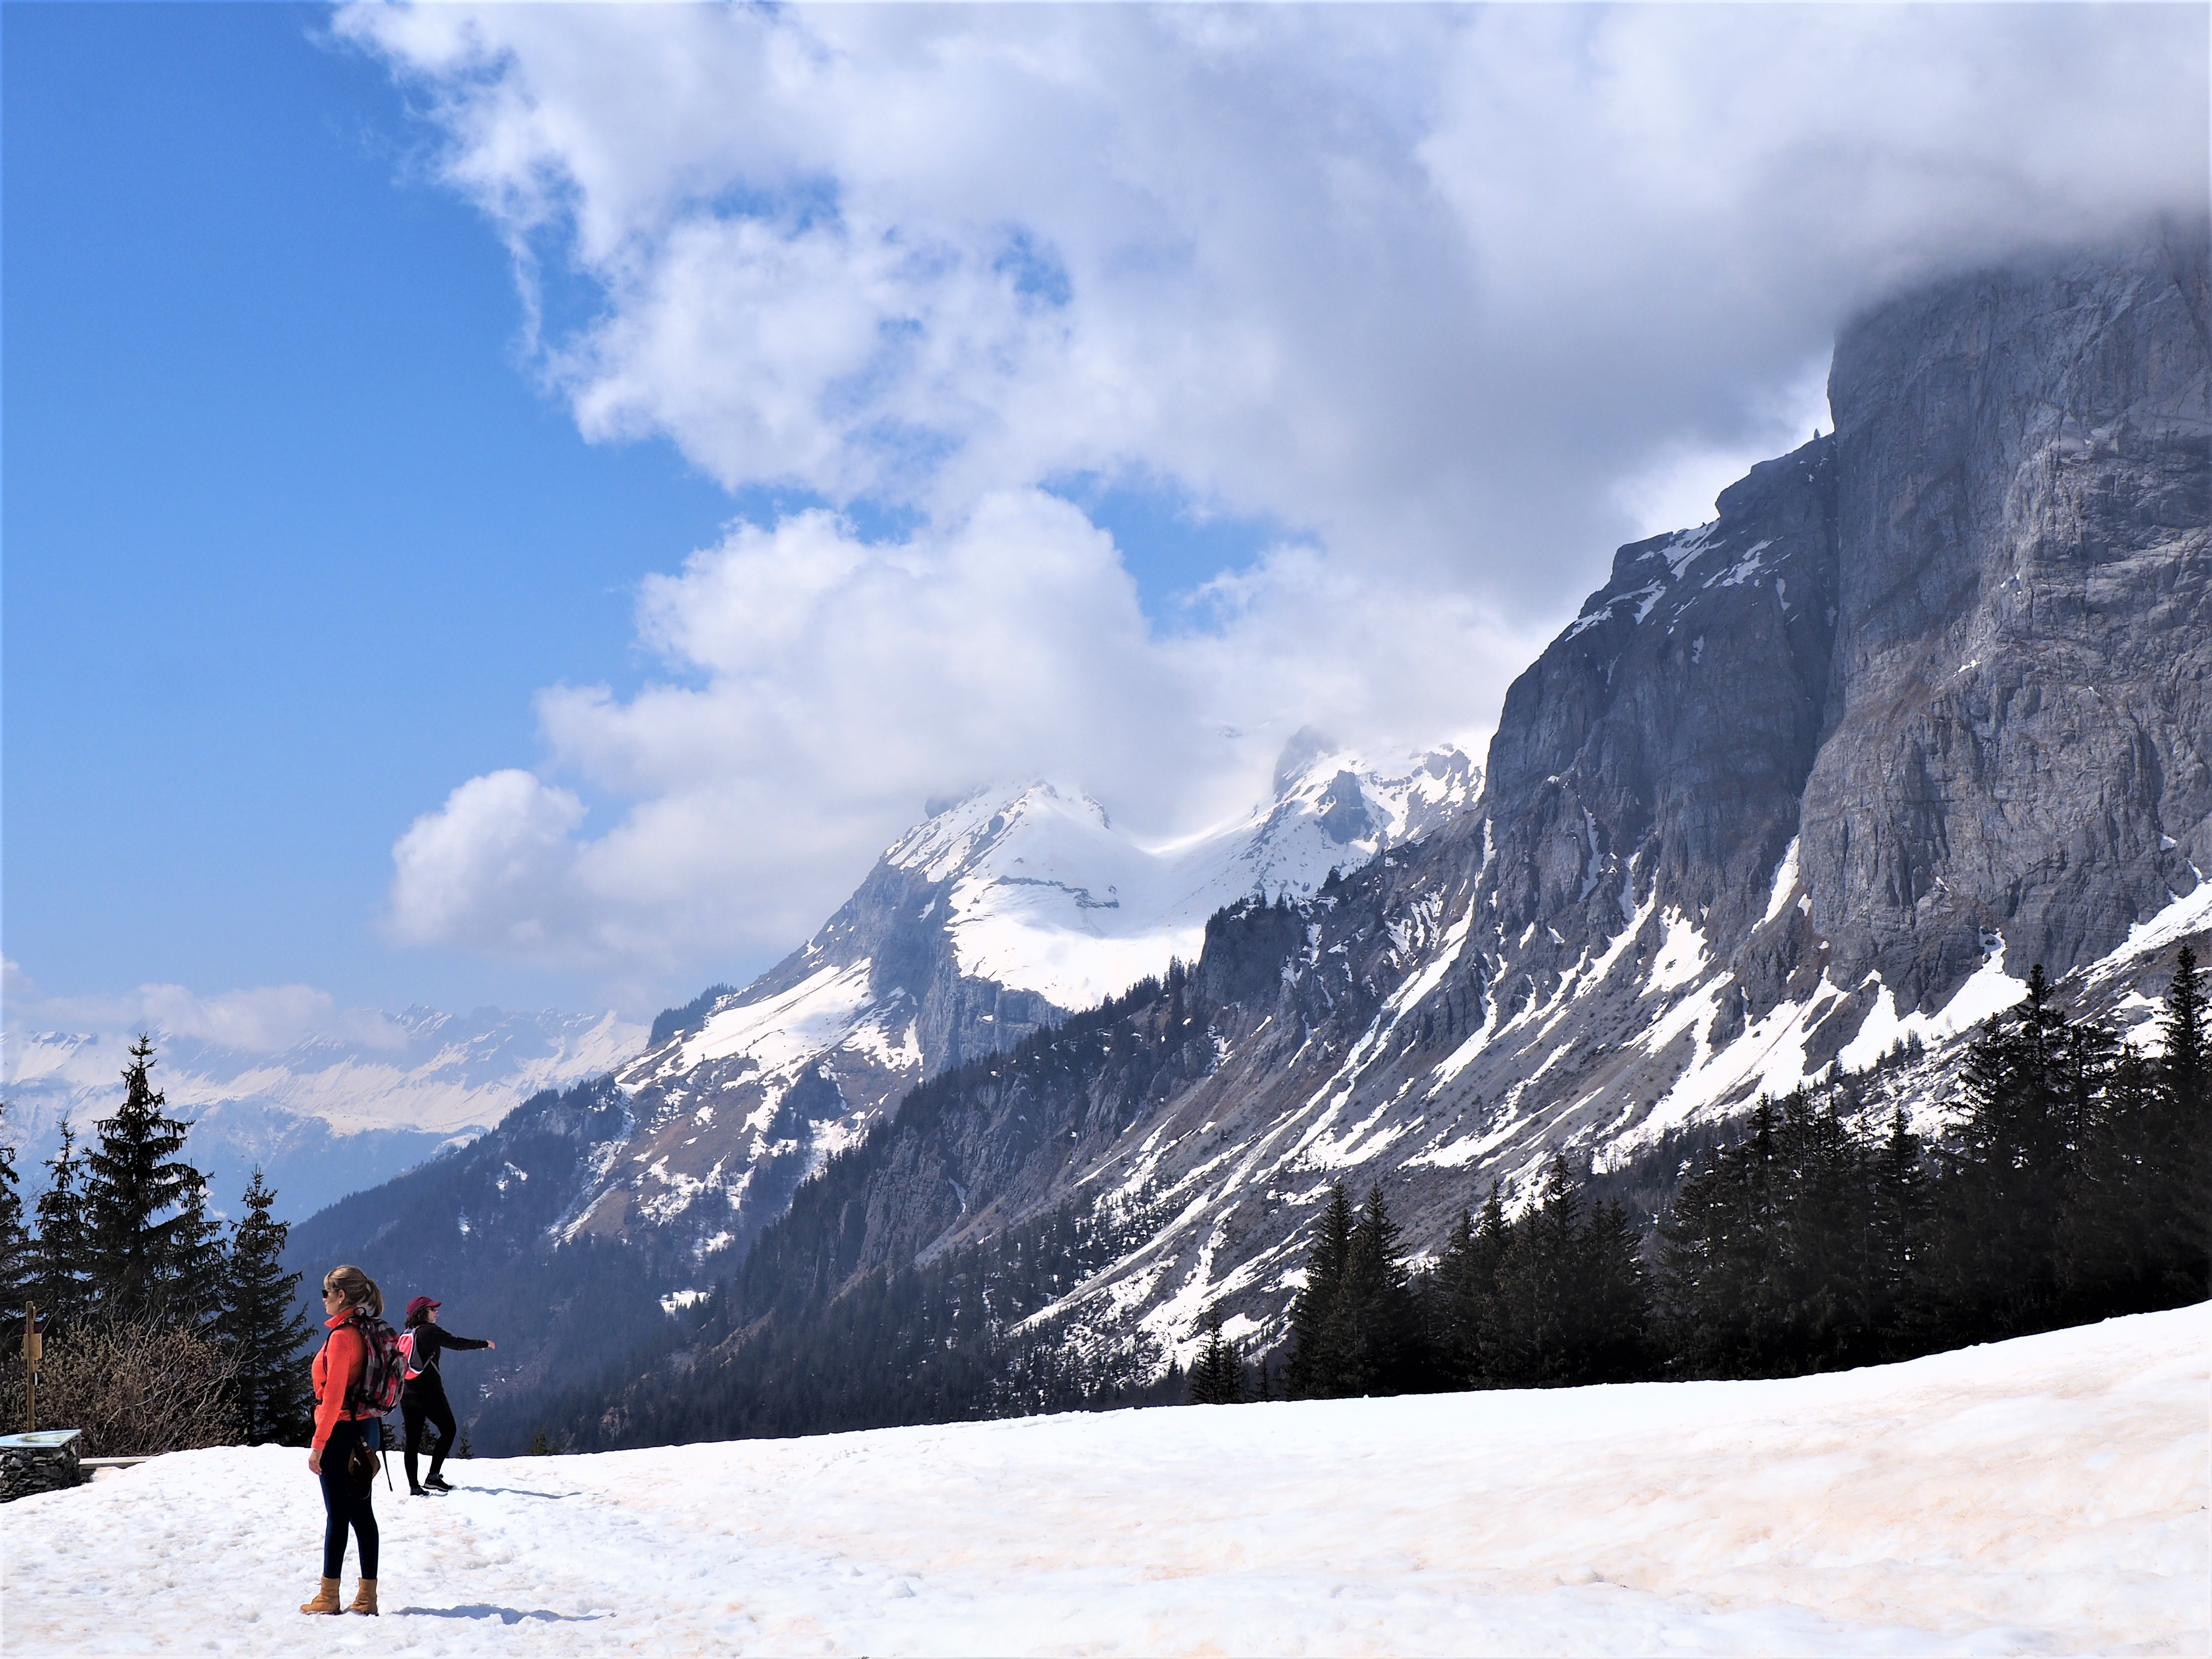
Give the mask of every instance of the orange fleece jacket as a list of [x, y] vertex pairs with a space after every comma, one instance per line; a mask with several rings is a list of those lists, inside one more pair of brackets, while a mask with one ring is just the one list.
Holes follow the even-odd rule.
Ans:
[[367, 1342], [358, 1327], [351, 1322], [352, 1310], [325, 1322], [331, 1334], [313, 1360], [312, 1373], [316, 1407], [312, 1450], [320, 1453], [337, 1423], [343, 1419], [365, 1421], [376, 1416], [373, 1410], [345, 1411], [345, 1401], [349, 1389], [362, 1378], [367, 1361]]

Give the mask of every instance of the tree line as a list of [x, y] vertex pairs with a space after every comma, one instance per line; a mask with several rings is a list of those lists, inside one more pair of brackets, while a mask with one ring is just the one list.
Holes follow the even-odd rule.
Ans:
[[[1479, 1210], [1463, 1212], [1436, 1263], [1417, 1273], [1399, 1260], [1399, 1233], [1378, 1184], [1356, 1208], [1340, 1186], [1323, 1212], [1291, 1316], [1285, 1391], [1297, 1398], [1674, 1378], [1778, 1376], [1886, 1361], [2199, 1300], [2212, 1293], [2212, 1097], [2208, 1097], [2204, 990], [2193, 951], [2183, 948], [2164, 1001], [2158, 1058], [2136, 1053], [2106, 1020], [2066, 1017], [2039, 967], [2015, 1012], [1988, 1022], [1960, 1069], [1951, 1133], [1934, 1141], [1916, 1134], [1900, 1109], [1879, 1134], [1862, 1134], [1838, 1106], [1855, 1098], [1849, 1088], [1760, 1102], [1736, 1139], [1712, 1146], [1684, 1175], [1647, 1235], [1619, 1202], [1592, 1202], [1556, 1155], [1520, 1213], [1510, 1219], [1495, 1183]], [[1194, 1400], [1234, 1401], [1254, 1392], [1249, 1369], [1216, 1320], [1191, 1373]]]
[[[226, 1229], [211, 1214], [207, 1178], [181, 1156], [190, 1125], [169, 1115], [165, 1094], [152, 1085], [153, 1045], [143, 1035], [131, 1047], [121, 1105], [83, 1148], [67, 1121], [27, 1219], [12, 1149], [0, 1144], [0, 1292], [17, 1354], [26, 1304], [35, 1304], [46, 1336], [40, 1417], [85, 1430], [98, 1450], [111, 1455], [176, 1449], [138, 1439], [305, 1443], [311, 1431], [312, 1400], [301, 1349], [312, 1332], [295, 1300], [301, 1277], [282, 1266], [289, 1227], [270, 1213], [276, 1195], [257, 1168], [243, 1196], [243, 1213]], [[20, 1422], [24, 1407], [21, 1365], [0, 1364], [9, 1429]], [[168, 1408], [179, 1398], [197, 1402], [181, 1420]]]

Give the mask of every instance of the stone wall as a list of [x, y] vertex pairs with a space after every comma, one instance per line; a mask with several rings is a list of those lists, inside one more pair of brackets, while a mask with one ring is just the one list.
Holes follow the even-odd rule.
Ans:
[[72, 1487], [81, 1483], [82, 1472], [80, 1460], [82, 1430], [61, 1429], [0, 1437], [0, 1502], [8, 1502], [31, 1494]]

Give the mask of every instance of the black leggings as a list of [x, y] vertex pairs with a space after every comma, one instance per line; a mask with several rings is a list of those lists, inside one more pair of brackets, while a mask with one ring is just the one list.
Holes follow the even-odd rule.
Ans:
[[347, 1468], [355, 1445], [366, 1443], [377, 1449], [367, 1437], [377, 1425], [374, 1419], [364, 1423], [342, 1419], [333, 1428], [322, 1450], [319, 1473], [326, 1516], [322, 1577], [334, 1580], [341, 1575], [349, 1526], [358, 1540], [362, 1577], [374, 1581], [378, 1577], [380, 1532], [373, 1508], [373, 1486], [365, 1490], [356, 1486]]
[[411, 1393], [403, 1395], [401, 1405], [404, 1431], [404, 1459], [410, 1490], [418, 1485], [416, 1478], [418, 1443], [426, 1420], [439, 1431], [439, 1438], [431, 1451], [430, 1478], [439, 1478], [443, 1463], [455, 1439], [456, 1421], [441, 1387], [433, 1393]]

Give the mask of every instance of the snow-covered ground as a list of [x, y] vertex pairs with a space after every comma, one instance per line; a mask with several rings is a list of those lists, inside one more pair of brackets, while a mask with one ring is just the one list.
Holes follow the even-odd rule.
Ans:
[[293, 1610], [314, 1581], [320, 1507], [300, 1452], [270, 1448], [187, 1453], [0, 1510], [8, 1655], [442, 1653], [1790, 1653], [2205, 1652], [2212, 1642], [2212, 1528], [2208, 1522], [2209, 1304], [1860, 1372], [1777, 1382], [1687, 1384], [1112, 1413], [456, 1466], [465, 1489], [444, 1500], [382, 1499], [385, 1618], [309, 1623]]

